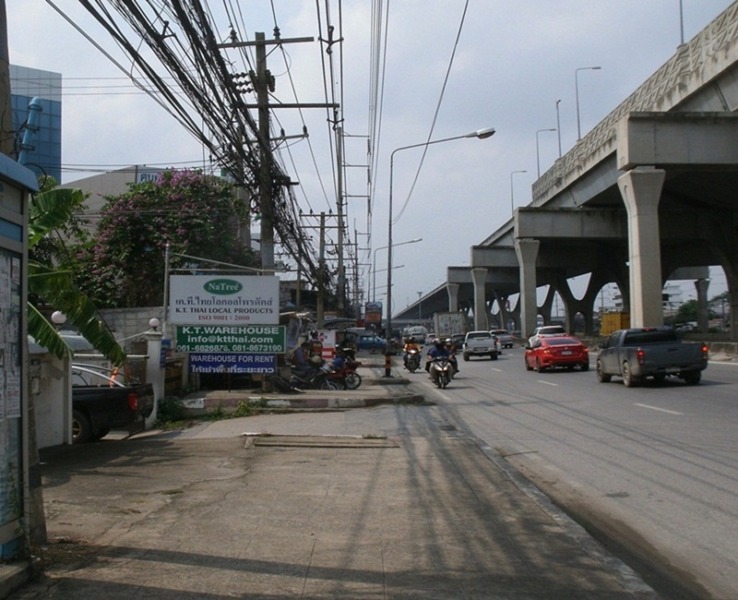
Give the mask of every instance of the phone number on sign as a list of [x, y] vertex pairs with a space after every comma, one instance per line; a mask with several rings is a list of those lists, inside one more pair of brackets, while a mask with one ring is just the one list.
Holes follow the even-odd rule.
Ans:
[[217, 352], [230, 353], [228, 352], [243, 353], [281, 353], [285, 351], [281, 345], [267, 344], [219, 345], [214, 344], [210, 345], [193, 345], [195, 346], [184, 345], [178, 346], [177, 351], [194, 352], [204, 352], [208, 353]]

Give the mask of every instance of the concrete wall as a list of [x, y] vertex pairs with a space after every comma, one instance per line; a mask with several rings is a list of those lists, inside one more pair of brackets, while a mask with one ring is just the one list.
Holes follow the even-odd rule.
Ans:
[[71, 443], [71, 387], [68, 362], [58, 359], [47, 353], [42, 354], [35, 354], [30, 357], [30, 387], [34, 405], [35, 426], [37, 445], [39, 449]]

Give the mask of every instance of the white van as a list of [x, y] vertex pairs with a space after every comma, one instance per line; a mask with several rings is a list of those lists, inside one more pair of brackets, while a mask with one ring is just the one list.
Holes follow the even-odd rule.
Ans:
[[415, 338], [416, 342], [421, 345], [426, 343], [426, 339], [428, 332], [427, 328], [423, 326], [412, 326], [406, 328], [403, 332], [403, 338], [411, 337]]

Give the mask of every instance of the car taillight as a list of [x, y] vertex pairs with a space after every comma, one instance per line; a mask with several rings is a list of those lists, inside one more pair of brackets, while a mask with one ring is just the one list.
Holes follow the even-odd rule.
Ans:
[[128, 400], [130, 408], [132, 411], [136, 411], [138, 407], [138, 398], [136, 393], [131, 391], [128, 395]]
[[643, 364], [644, 362], [645, 357], [645, 353], [643, 349], [639, 348], [636, 350], [636, 354], [637, 360], [639, 364]]
[[703, 344], [702, 347], [702, 352], [705, 359], [709, 358], [708, 357], [709, 351], [709, 347], [705, 344]]

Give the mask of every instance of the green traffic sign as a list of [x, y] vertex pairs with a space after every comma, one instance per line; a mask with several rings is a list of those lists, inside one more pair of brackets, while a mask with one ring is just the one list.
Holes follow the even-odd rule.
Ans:
[[176, 351], [183, 352], [218, 353], [224, 352], [233, 353], [271, 354], [286, 352], [286, 326], [177, 326], [176, 331]]

